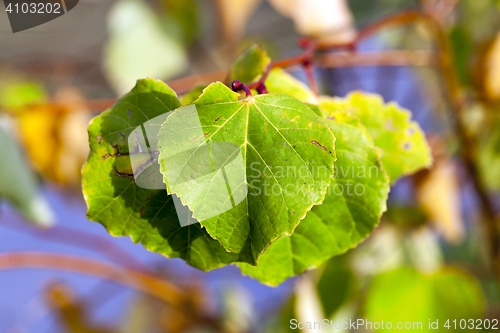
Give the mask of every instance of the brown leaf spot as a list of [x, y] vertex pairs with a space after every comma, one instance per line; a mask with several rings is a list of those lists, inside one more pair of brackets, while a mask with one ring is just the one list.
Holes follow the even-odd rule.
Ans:
[[318, 142], [316, 140], [312, 140], [311, 142], [312, 144], [317, 146], [318, 147], [319, 147], [324, 150], [327, 151], [327, 148], [323, 146]]
[[117, 177], [123, 177], [127, 178], [134, 179], [134, 178], [133, 174], [122, 173], [117, 170], [116, 165], [114, 168], [115, 173]]
[[113, 158], [116, 157], [124, 156], [128, 156], [131, 154], [127, 152], [122, 153], [121, 154], [115, 146], [115, 149], [117, 149], [117, 152], [116, 153], [112, 155], [108, 153], [107, 154], [103, 156], [103, 160], [105, 160], [111, 157]]

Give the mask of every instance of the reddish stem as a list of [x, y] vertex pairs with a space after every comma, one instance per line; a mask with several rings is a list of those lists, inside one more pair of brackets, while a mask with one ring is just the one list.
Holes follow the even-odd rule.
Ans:
[[315, 78], [313, 68], [312, 61], [308, 60], [303, 62], [303, 64], [309, 83], [310, 86], [313, 92], [317, 95], [319, 95], [319, 90], [317, 82]]
[[249, 88], [244, 84], [237, 80], [232, 83], [232, 90], [236, 92], [243, 90], [245, 93], [247, 98], [252, 96], [252, 94]]
[[263, 82], [259, 82], [258, 87], [257, 85], [256, 89], [259, 94], [267, 94], [269, 93], [267, 89], [267, 88]]

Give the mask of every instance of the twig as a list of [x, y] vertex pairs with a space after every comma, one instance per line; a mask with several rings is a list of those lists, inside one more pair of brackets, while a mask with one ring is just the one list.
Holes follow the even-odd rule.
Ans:
[[315, 78], [314, 73], [312, 62], [306, 62], [304, 65], [304, 69], [311, 89], [316, 96], [319, 96], [319, 89], [318, 84]]

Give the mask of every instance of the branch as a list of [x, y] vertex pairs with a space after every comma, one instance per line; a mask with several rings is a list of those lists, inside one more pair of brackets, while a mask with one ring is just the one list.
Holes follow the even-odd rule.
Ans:
[[179, 306], [185, 302], [185, 295], [177, 287], [165, 280], [153, 275], [127, 268], [120, 268], [98, 261], [75, 256], [38, 252], [18, 252], [14, 253], [0, 254], [0, 270], [23, 269], [28, 268], [49, 269], [53, 269], [66, 271], [88, 275], [115, 282], [132, 288], [160, 299], [174, 306]]
[[377, 21], [367, 26], [361, 30], [356, 39], [353, 43], [356, 46], [362, 41], [380, 32], [381, 30], [389, 28], [403, 25], [417, 21], [423, 18], [422, 16], [422, 12], [418, 10], [408, 10], [387, 17]]
[[479, 199], [484, 217], [484, 223], [487, 233], [493, 268], [500, 281], [500, 234], [495, 210], [488, 196], [488, 192], [481, 179], [479, 171], [474, 162], [474, 151], [473, 153], [474, 142], [469, 138], [462, 122], [462, 115], [468, 102], [459, 82], [458, 75], [452, 49], [448, 39], [438, 21], [433, 16], [422, 14], [423, 17], [433, 29], [441, 54], [439, 61], [440, 67], [449, 95], [453, 111], [455, 130], [458, 136], [461, 148], [460, 153]]
[[355, 67], [368, 66], [435, 66], [439, 64], [439, 56], [435, 52], [429, 51], [417, 51], [400, 50], [396, 51], [357, 52], [340, 51], [333, 53], [319, 55], [315, 57], [315, 61], [319, 66], [329, 68]]
[[[423, 13], [415, 10], [410, 10], [390, 16], [375, 22], [362, 29], [355, 40], [353, 42], [340, 44], [321, 44], [304, 38], [299, 41], [304, 50], [302, 54], [275, 62], [274, 61], [263, 76], [264, 81], [271, 69], [276, 67], [285, 68], [297, 65], [306, 65], [313, 60], [317, 51], [347, 49], [352, 51], [360, 42], [386, 28], [406, 24], [424, 18]], [[399, 66], [416, 63], [419, 65], [427, 61], [432, 62], [432, 60], [424, 59], [420, 59], [404, 60], [403, 58], [410, 57], [415, 57], [415, 55], [407, 55], [399, 54], [398, 57], [391, 57], [391, 60], [381, 60], [384, 56], [383, 52], [377, 57], [373, 58], [373, 53], [359, 53], [349, 52], [341, 55], [333, 54], [319, 57], [324, 61], [326, 57], [332, 59], [338, 56], [340, 60], [337, 62], [329, 60], [329, 67], [346, 67], [346, 59], [348, 55], [352, 58], [348, 66]], [[113, 105], [117, 99], [104, 99], [102, 100], [89, 100], [74, 102], [57, 102], [38, 104], [31, 104], [30, 107], [42, 106], [49, 106], [49, 108], [45, 108], [45, 112], [65, 114], [64, 113], [71, 112], [73, 105], [85, 105], [89, 111], [99, 113]], [[168, 85], [175, 91], [179, 93], [185, 92], [198, 84], [205, 84], [216, 81], [225, 81], [228, 72], [224, 70], [194, 75], [174, 80], [168, 82]], [[311, 75], [312, 71], [310, 68], [307, 73], [314, 90], [315, 81]], [[264, 82], [260, 81], [247, 86], [252, 89], [256, 88]], [[12, 111], [26, 110], [26, 106], [22, 107]], [[423, 57], [421, 53], [418, 57]]]
[[0, 225], [0, 226], [30, 235], [46, 241], [50, 241], [77, 247], [100, 253], [120, 265], [141, 271], [145, 273], [153, 274], [153, 271], [125, 250], [111, 242], [106, 238], [81, 230], [77, 230], [62, 226], [57, 225], [48, 229], [41, 229], [29, 226], [24, 223], [10, 223], [7, 221]]

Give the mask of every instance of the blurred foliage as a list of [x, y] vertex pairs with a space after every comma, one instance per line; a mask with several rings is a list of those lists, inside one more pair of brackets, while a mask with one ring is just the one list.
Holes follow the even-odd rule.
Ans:
[[469, 80], [467, 71], [468, 69], [469, 61], [472, 50], [472, 42], [469, 34], [466, 28], [458, 26], [454, 26], [451, 30], [449, 34], [451, 43], [453, 48], [458, 73], [462, 84], [467, 85]]
[[199, 30], [199, 9], [195, 0], [159, 0], [164, 7], [165, 13], [162, 21], [169, 36], [173, 36], [178, 35], [177, 38], [179, 42], [187, 45], [193, 41], [198, 36]]
[[422, 2], [418, 0], [374, 0], [370, 1], [360, 0], [348, 0], [349, 6], [353, 13], [356, 21], [359, 25], [374, 21], [386, 15], [410, 8], [418, 8]]
[[69, 333], [110, 333], [117, 332], [109, 328], [92, 324], [84, 304], [78, 301], [72, 290], [67, 286], [61, 283], [53, 283], [46, 288], [45, 293], [45, 298], [50, 307], [54, 309], [56, 313], [63, 325], [65, 331]]
[[318, 295], [323, 308], [324, 314], [326, 318], [330, 318], [341, 308], [343, 304], [347, 303], [355, 291], [359, 287], [352, 271], [349, 267], [346, 256], [334, 257], [326, 263], [322, 269], [322, 272], [318, 280], [317, 285]]
[[[380, 274], [374, 278], [367, 293], [364, 307], [367, 320], [375, 322], [388, 321], [393, 322], [393, 330], [396, 322], [421, 322], [423, 330], [428, 330], [429, 320], [432, 322], [439, 321], [439, 328], [435, 332], [463, 331], [457, 325], [457, 329], [443, 327], [446, 321], [477, 319], [483, 317], [484, 305], [483, 295], [479, 284], [475, 279], [461, 272], [454, 270], [445, 270], [429, 275], [425, 275], [412, 268], [403, 267], [396, 270]], [[406, 331], [413, 332], [423, 331], [415, 327]], [[390, 331], [388, 328], [381, 331]]]
[[0, 116], [0, 199], [6, 199], [15, 207], [30, 221], [41, 227], [49, 227], [55, 222], [53, 213], [51, 209], [39, 189], [36, 177], [27, 165], [22, 152], [12, 135], [6, 118]]
[[478, 141], [478, 147], [480, 147], [477, 151], [477, 163], [481, 171], [481, 175], [484, 183], [488, 188], [500, 191], [500, 118], [498, 117], [493, 122], [489, 124], [487, 130], [484, 130]]
[[42, 103], [47, 101], [47, 94], [44, 88], [40, 84], [33, 82], [14, 81], [10, 80], [4, 80], [0, 85], [0, 107], [7, 108], [13, 108], [22, 106], [29, 103]]
[[456, 69], [460, 79], [460, 83], [465, 87], [475, 89], [480, 96], [483, 95], [489, 99], [494, 99], [498, 88], [498, 64], [500, 57], [498, 43], [494, 43], [500, 27], [500, 11], [494, 0], [460, 0], [455, 11], [455, 16], [453, 24], [449, 28], [448, 34], [454, 53]]
[[138, 78], [149, 77], [168, 79], [180, 74], [187, 67], [187, 57], [185, 48], [180, 41], [163, 31], [160, 21], [153, 11], [145, 2], [137, 0], [119, 0], [113, 7], [109, 15], [109, 29], [110, 37], [105, 49], [104, 70], [110, 83], [117, 93], [121, 95], [130, 90], [134, 85]]
[[417, 228], [422, 226], [426, 224], [428, 220], [427, 220], [426, 216], [420, 207], [402, 206], [398, 206], [392, 205], [385, 214], [385, 218], [391, 223], [394, 224], [403, 229], [406, 228]]
[[267, 55], [267, 53], [258, 45], [255, 44], [251, 46], [237, 58], [230, 70], [228, 82], [232, 82], [238, 79], [241, 83], [248, 84], [253, 83], [261, 79], [261, 78], [272, 61]]
[[463, 27], [468, 33], [476, 48], [491, 39], [498, 31], [500, 27], [500, 12], [498, 6], [498, 2], [495, 0], [460, 0], [460, 1], [457, 7], [457, 16], [454, 25]]
[[[429, 322], [439, 321], [439, 332], [449, 331], [444, 325], [448, 319], [453, 320], [484, 318], [486, 300], [480, 284], [477, 279], [461, 270], [451, 267], [443, 267], [433, 271], [422, 273], [419, 269], [401, 264], [383, 269], [363, 273], [355, 269], [355, 262], [360, 259], [359, 255], [346, 254], [340, 257], [332, 258], [322, 269], [321, 274], [310, 274], [318, 296], [317, 304], [310, 305], [309, 309], [319, 308], [320, 319], [325, 318], [340, 323], [358, 318], [362, 318], [371, 322], [391, 322], [394, 330], [398, 322], [421, 322], [424, 331], [428, 329]], [[282, 332], [294, 331], [286, 328], [290, 326], [290, 319], [297, 318], [302, 321], [317, 321], [314, 313], [305, 309], [297, 304], [297, 298], [293, 297], [283, 310], [281, 318]], [[409, 331], [418, 331], [423, 329], [411, 329]], [[459, 331], [452, 327], [451, 331]], [[367, 265], [364, 261], [359, 264]], [[376, 260], [374, 264], [381, 263]]]

